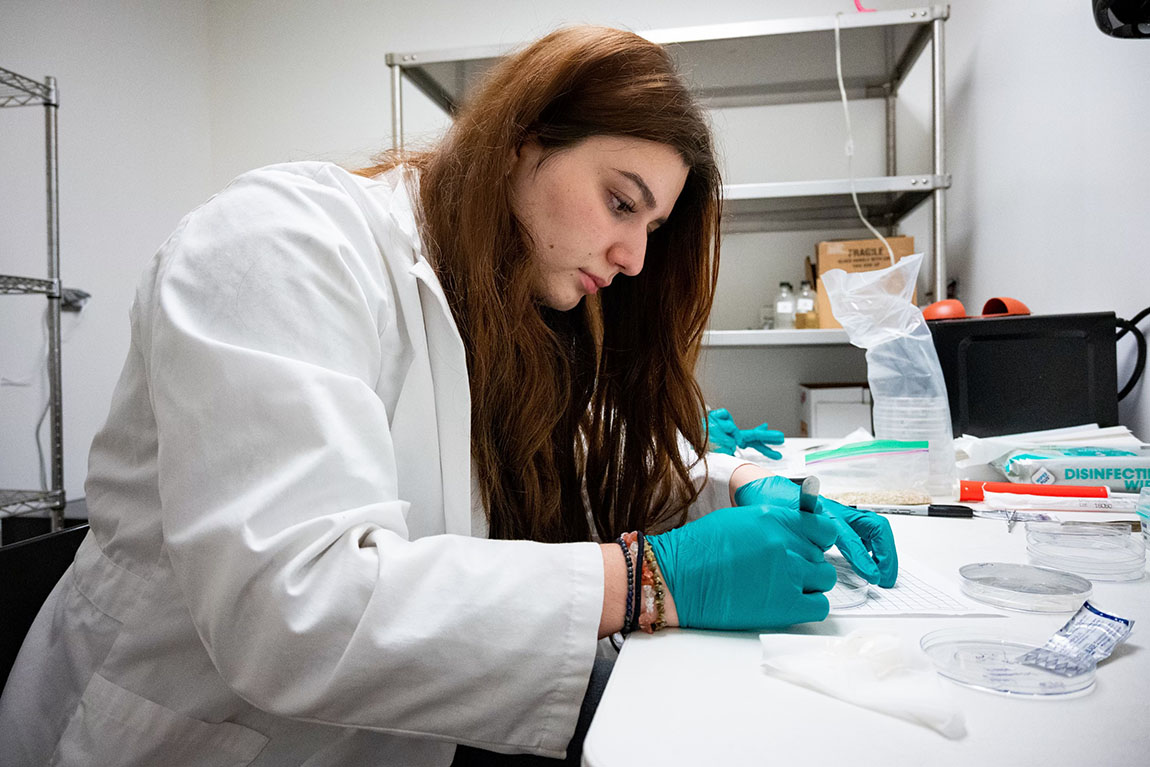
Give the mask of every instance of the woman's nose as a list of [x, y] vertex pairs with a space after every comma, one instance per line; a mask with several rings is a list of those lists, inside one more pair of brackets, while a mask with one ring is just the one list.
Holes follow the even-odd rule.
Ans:
[[645, 231], [642, 237], [632, 236], [626, 239], [622, 239], [614, 244], [608, 251], [608, 259], [610, 263], [618, 268], [624, 274], [628, 276], [635, 276], [639, 274], [644, 264], [645, 252], [647, 239]]

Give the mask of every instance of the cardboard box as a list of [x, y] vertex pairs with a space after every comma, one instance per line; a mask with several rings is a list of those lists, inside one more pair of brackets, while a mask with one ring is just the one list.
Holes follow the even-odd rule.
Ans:
[[868, 384], [816, 383], [800, 384], [800, 437], [837, 438], [844, 437], [860, 427], [872, 431], [870, 390]]
[[[832, 269], [842, 269], [848, 272], [865, 272], [884, 268], [890, 265], [889, 254], [880, 239], [824, 241], [816, 245], [816, 305], [820, 328], [841, 328], [841, 324], [834, 318], [821, 275]], [[887, 238], [897, 260], [914, 253], [914, 238], [909, 236], [895, 236]]]

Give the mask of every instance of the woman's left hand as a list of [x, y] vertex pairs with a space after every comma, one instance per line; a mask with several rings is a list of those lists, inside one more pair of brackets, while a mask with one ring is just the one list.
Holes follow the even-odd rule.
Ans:
[[784, 444], [784, 432], [770, 429], [768, 424], [764, 423], [752, 429], [739, 429], [730, 413], [723, 407], [708, 412], [707, 417], [708, 434], [711, 451], [730, 455], [734, 455], [737, 448], [752, 448], [771, 459], [778, 460], [782, 458], [782, 454], [768, 446]]
[[[817, 510], [832, 519], [838, 531], [836, 546], [857, 573], [869, 582], [887, 588], [894, 586], [897, 579], [898, 563], [895, 541], [889, 522], [877, 514], [849, 507], [820, 496]], [[762, 505], [781, 506], [795, 510], [799, 509], [799, 486], [785, 477], [771, 476], [749, 481], [737, 488], [733, 499], [738, 506], [753, 506]]]

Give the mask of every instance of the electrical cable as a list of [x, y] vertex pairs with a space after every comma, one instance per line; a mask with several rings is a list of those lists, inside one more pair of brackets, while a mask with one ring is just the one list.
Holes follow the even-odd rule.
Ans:
[[[29, 388], [38, 382], [46, 382], [47, 376], [49, 340], [48, 335], [48, 311], [45, 307], [41, 324], [43, 332], [41, 348], [35, 368], [22, 377], [14, 378], [0, 374], [0, 387], [12, 387]], [[48, 490], [48, 473], [42, 433], [44, 424], [51, 409], [51, 397], [49, 393], [35, 425], [33, 435], [37, 450], [40, 490]], [[71, 338], [79, 324], [78, 320], [70, 329], [61, 329], [61, 347]], [[87, 299], [87, 293], [79, 302], [80, 307]]]
[[854, 142], [847, 97], [842, 70], [841, 53], [840, 20], [841, 12], [835, 14], [835, 57], [837, 78], [847, 133], [847, 139], [845, 147], [848, 167], [848, 177], [851, 196], [858, 216], [867, 229], [882, 242], [886, 249], [892, 266], [896, 263], [892, 248], [887, 240], [867, 219], [862, 211], [855, 188], [855, 181], [853, 169]]
[[1125, 336], [1128, 332], [1133, 333], [1137, 347], [1137, 355], [1134, 368], [1128, 381], [1118, 393], [1117, 400], [1122, 401], [1134, 388], [1143, 375], [1147, 359], [1147, 342], [1145, 336], [1136, 325], [1150, 315], [1150, 307], [1146, 307], [1131, 319], [1116, 318], [1116, 326], [1120, 329], [1116, 337], [1116, 341]]
[[[1150, 316], [1150, 306], [1149, 306], [1142, 310], [1128, 321], [1135, 326], [1148, 316]], [[1137, 329], [1124, 326], [1117, 336], [1117, 340], [1120, 340], [1126, 333]]]

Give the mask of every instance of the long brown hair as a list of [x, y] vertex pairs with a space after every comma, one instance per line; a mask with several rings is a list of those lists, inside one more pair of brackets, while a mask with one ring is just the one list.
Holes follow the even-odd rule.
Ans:
[[[430, 153], [384, 154], [377, 166], [359, 171], [369, 176], [402, 162], [420, 169], [421, 226], [429, 255], [443, 285], [466, 347], [472, 402], [472, 454], [492, 537], [559, 541], [588, 540], [592, 525], [602, 541], [632, 529], [658, 530], [681, 522], [697, 493], [680, 450], [680, 435], [702, 456], [705, 439], [702, 396], [693, 374], [717, 282], [721, 183], [708, 126], [663, 48], [629, 32], [599, 27], [573, 27], [554, 32], [495, 66], [459, 113], [443, 142]], [[531, 239], [513, 213], [509, 172], [515, 150], [531, 138], [553, 151], [599, 134], [634, 137], [669, 145], [679, 152], [688, 168], [686, 183], [667, 221], [648, 237], [646, 265], [636, 278], [622, 277], [569, 313], [540, 306], [532, 293]]]

